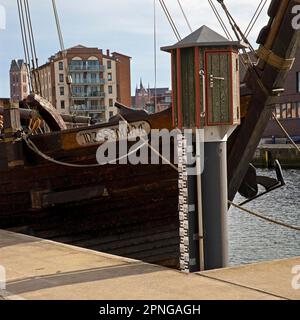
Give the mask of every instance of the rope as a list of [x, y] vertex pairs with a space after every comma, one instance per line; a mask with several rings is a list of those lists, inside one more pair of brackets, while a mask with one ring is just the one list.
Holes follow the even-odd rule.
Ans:
[[80, 165], [68, 163], [56, 160], [42, 152], [38, 148], [32, 141], [28, 139], [28, 137], [24, 135], [23, 139], [29, 148], [34, 152], [44, 159], [50, 162], [63, 166], [75, 168], [89, 168], [98, 167], [109, 164], [113, 164], [116, 162], [121, 160], [130, 155], [135, 153], [144, 146], [146, 145], [145, 143], [128, 153], [116, 159], [112, 160], [107, 163], [98, 164]]
[[[245, 43], [249, 45], [250, 50], [254, 53], [255, 53], [255, 51], [253, 47], [250, 43], [245, 35], [241, 30], [233, 17], [230, 13], [224, 2], [224, 0], [218, 0], [218, 1], [221, 5], [225, 13], [232, 28], [238, 40], [240, 41], [240, 36]], [[246, 53], [246, 51], [244, 48], [244, 52]]]
[[269, 218], [259, 213], [254, 212], [250, 210], [240, 206], [230, 201], [228, 201], [229, 204], [238, 209], [249, 214], [258, 218], [266, 221], [292, 230], [299, 231], [300, 231], [300, 227], [289, 225], [285, 223]]
[[36, 62], [37, 62], [35, 43], [33, 32], [29, 7], [28, 0], [24, 0], [24, 6], [27, 28], [28, 35], [29, 41], [29, 45], [31, 52], [32, 70], [34, 78], [35, 84], [35, 88], [38, 94], [40, 94], [41, 90], [41, 85], [39, 77], [36, 72], [37, 68]]
[[180, 8], [186, 22], [189, 29], [192, 34], [193, 30], [189, 21], [182, 5], [180, 1], [181, 0], [177, 0], [177, 2]]
[[300, 151], [300, 147], [294, 142], [292, 138], [287, 131], [283, 126], [279, 120], [277, 118], [274, 112], [273, 111], [272, 115], [274, 119], [277, 123], [281, 129], [285, 134], [290, 141], [297, 150], [299, 153]]
[[164, 1], [165, 0], [159, 0], [159, 1], [164, 12], [171, 27], [178, 41], [182, 40], [181, 39], [181, 37], [176, 26], [172, 17]]
[[224, 22], [217, 9], [216, 8], [216, 7], [212, 1], [213, 0], [208, 0], [209, 3], [215, 15], [223, 30], [227, 37], [228, 38], [231, 40], [233, 40], [233, 39]]
[[[22, 137], [25, 142], [30, 149], [41, 157], [48, 161], [59, 165], [76, 168], [84, 168], [99, 167], [108, 164], [113, 164], [116, 162], [121, 160], [130, 155], [135, 153], [139, 150], [146, 145], [154, 152], [164, 161], [168, 164], [175, 170], [179, 172], [178, 168], [156, 150], [153, 146], [149, 144], [149, 141], [145, 139], [141, 136], [139, 137], [143, 142], [143, 144], [125, 155], [122, 156], [107, 163], [102, 164], [80, 165], [68, 163], [56, 160], [42, 152], [38, 148], [32, 141], [28, 139], [28, 134], [23, 133]], [[127, 127], [131, 130], [133, 130], [133, 128], [124, 117], [120, 114], [117, 115], [126, 123]]]
[[20, 26], [22, 39], [24, 52], [24, 58], [26, 63], [26, 67], [28, 72], [28, 77], [30, 90], [33, 91], [33, 81], [31, 71], [30, 56], [29, 52], [27, 36], [25, 22], [24, 15], [24, 11], [23, 7], [22, 0], [17, 0], [18, 11], [19, 17]]
[[[52, 0], [53, 10], [55, 18], [56, 26], [59, 39], [60, 46], [62, 54], [64, 60], [66, 60], [67, 56], [67, 52], [65, 49], [64, 41], [60, 23], [59, 17], [55, 0]], [[69, 62], [65, 63], [64, 64], [64, 69], [67, 76], [67, 83], [69, 91], [69, 97], [70, 95], [69, 102], [70, 108], [72, 104], [72, 85], [71, 87], [72, 81], [69, 81], [69, 77], [70, 75], [68, 63]]]
[[157, 28], [156, 11], [156, 0], [154, 0], [154, 94], [155, 92], [154, 103], [155, 111], [156, 113], [157, 103]]
[[63, 51], [64, 53], [65, 49], [63, 37], [60, 25], [60, 23], [57, 9], [56, 2], [55, 0], [52, 0], [53, 9], [56, 23], [56, 27], [58, 32], [59, 40], [62, 53]]
[[32, 24], [30, 9], [28, 0], [25, 0], [25, 9], [27, 13], [28, 28], [29, 32], [29, 37], [31, 37], [32, 44], [33, 50], [33, 55], [32, 57], [35, 61], [36, 69], [35, 67], [33, 68], [37, 70], [37, 77], [39, 89], [38, 90], [41, 94], [42, 89], [39, 71], [38, 70], [39, 67], [37, 53], [36, 48], [35, 41]]
[[32, 92], [36, 92], [40, 94], [42, 89], [41, 84], [40, 77], [38, 69], [38, 61], [34, 36], [30, 11], [30, 8], [28, 0], [17, 0], [18, 11], [20, 24], [21, 33], [22, 41], [24, 52], [24, 57], [27, 70], [30, 90]]
[[[178, 168], [167, 159], [158, 151], [150, 144], [149, 145], [149, 141], [145, 140], [141, 135], [140, 139], [144, 142], [147, 143], [148, 147], [157, 155], [164, 161], [169, 165], [176, 171], [179, 172]], [[119, 113], [118, 115], [127, 125], [130, 130], [134, 129], [133, 128], [123, 116]]]
[[[259, 5], [256, 10], [247, 28], [244, 33], [247, 38], [250, 34], [257, 21], [261, 14], [263, 10], [266, 5], [268, 0], [261, 0]], [[263, 6], [260, 8], [261, 4]], [[264, 3], [262, 2], [265, 1]]]

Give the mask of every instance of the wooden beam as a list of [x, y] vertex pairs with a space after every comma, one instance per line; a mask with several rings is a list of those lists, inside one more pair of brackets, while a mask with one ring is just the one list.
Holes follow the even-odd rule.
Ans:
[[[228, 152], [229, 200], [233, 200], [246, 174], [249, 164], [252, 160], [263, 133], [271, 116], [274, 99], [272, 96], [272, 89], [284, 86], [288, 70], [276, 70], [272, 65], [265, 64], [263, 70], [257, 70], [259, 77], [254, 71], [248, 72], [247, 80], [247, 84], [254, 94], [251, 99], [247, 115], [243, 120], [241, 125], [229, 139]], [[286, 8], [285, 12], [279, 11], [275, 19], [278, 28], [275, 39], [272, 31], [265, 41], [273, 52], [280, 57], [287, 59], [295, 58], [297, 48], [300, 42], [300, 31], [293, 29], [291, 22], [293, 17], [291, 8], [299, 2], [295, 1], [289, 1], [288, 7]], [[271, 37], [273, 44], [269, 43]]]

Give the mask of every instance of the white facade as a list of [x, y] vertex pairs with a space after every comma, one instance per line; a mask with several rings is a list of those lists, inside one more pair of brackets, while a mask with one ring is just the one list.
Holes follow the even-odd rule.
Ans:
[[104, 57], [103, 60], [104, 68], [105, 66], [104, 73], [104, 79], [106, 80], [105, 85], [105, 103], [106, 109], [105, 116], [107, 120], [111, 117], [117, 114], [118, 110], [117, 109], [114, 105], [117, 100], [117, 80], [116, 63], [118, 63], [114, 60], [109, 59], [108, 57]]

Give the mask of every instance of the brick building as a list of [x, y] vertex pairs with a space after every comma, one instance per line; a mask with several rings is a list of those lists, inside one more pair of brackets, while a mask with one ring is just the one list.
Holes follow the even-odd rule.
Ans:
[[101, 49], [95, 48], [89, 48], [79, 45], [66, 50], [64, 55], [61, 51], [49, 58], [48, 62], [39, 68], [42, 96], [49, 100], [57, 109], [61, 114], [73, 114], [93, 117], [98, 122], [103, 122], [107, 121], [113, 116], [118, 112], [114, 106], [115, 102], [117, 101], [130, 106], [131, 78], [130, 80], [131, 66], [131, 57], [115, 52], [111, 54], [108, 49], [104, 54]]
[[140, 84], [141, 85], [136, 87], [135, 96], [132, 97], [132, 108], [139, 110], [145, 110], [150, 113], [155, 113], [160, 112], [172, 106], [172, 92], [167, 88], [158, 88], [154, 89], [149, 87], [146, 89], [141, 79]]
[[10, 96], [11, 102], [16, 103], [23, 99], [27, 97], [29, 93], [28, 78], [28, 74], [26, 64], [25, 66], [24, 60], [20, 59], [19, 60], [15, 59], [16, 60], [12, 60], [9, 73], [10, 73]]

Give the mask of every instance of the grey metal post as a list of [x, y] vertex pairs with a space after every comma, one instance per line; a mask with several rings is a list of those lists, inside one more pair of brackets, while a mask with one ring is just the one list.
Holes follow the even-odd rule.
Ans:
[[216, 142], [206, 142], [204, 147], [205, 149], [205, 154], [204, 171], [202, 177], [202, 183], [203, 187], [202, 191], [203, 211], [204, 238], [205, 264], [205, 270], [221, 268], [226, 267], [228, 263], [228, 235], [227, 216], [228, 212], [227, 197], [227, 160], [226, 141], [218, 141]]

